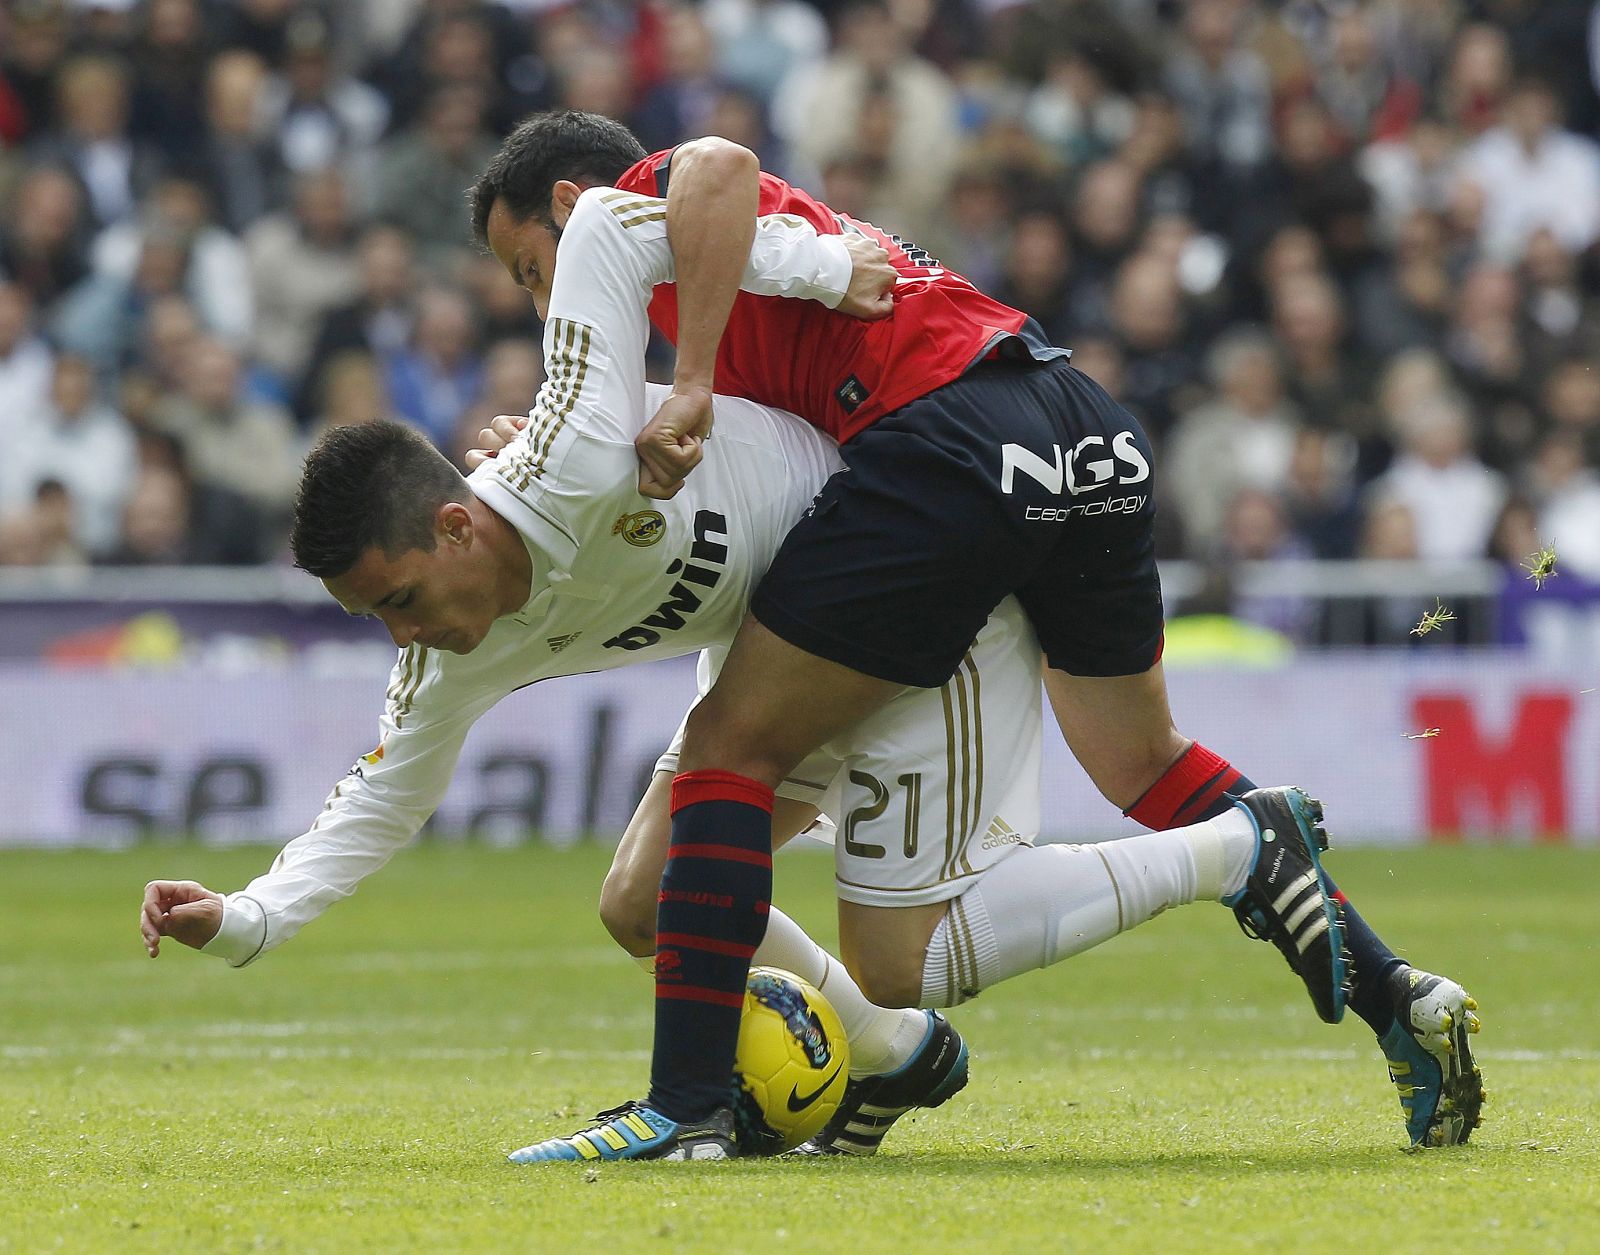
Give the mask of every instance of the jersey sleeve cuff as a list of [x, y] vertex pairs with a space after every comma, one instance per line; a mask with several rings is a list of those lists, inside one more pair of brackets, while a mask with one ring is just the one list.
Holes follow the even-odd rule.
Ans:
[[842, 301], [848, 290], [853, 270], [853, 261], [842, 235], [827, 235], [818, 237], [820, 260], [815, 287], [815, 298], [828, 308], [835, 309]]
[[267, 931], [266, 912], [256, 900], [244, 894], [225, 894], [222, 922], [218, 932], [202, 949], [203, 953], [220, 957], [233, 967], [242, 967], [258, 956], [265, 947]]

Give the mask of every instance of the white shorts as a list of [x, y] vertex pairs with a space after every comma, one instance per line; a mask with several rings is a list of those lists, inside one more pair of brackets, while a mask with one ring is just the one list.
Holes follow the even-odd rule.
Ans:
[[[975, 878], [1019, 846], [1031, 845], [1039, 829], [1039, 780], [1042, 729], [1040, 651], [1033, 631], [1017, 602], [1009, 598], [996, 608], [951, 680], [938, 689], [907, 689], [876, 713], [805, 760], [778, 788], [778, 795], [818, 807], [836, 831], [834, 840], [837, 889], [841, 899], [872, 906], [916, 906], [958, 897]], [[700, 694], [707, 692], [727, 652], [720, 648], [702, 653], [699, 669]], [[683, 724], [657, 769], [676, 772]]]

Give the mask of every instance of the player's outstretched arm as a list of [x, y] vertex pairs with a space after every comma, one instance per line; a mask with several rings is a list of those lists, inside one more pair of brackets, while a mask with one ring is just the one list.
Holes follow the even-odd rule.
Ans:
[[221, 926], [224, 902], [223, 896], [193, 881], [156, 880], [146, 884], [140, 917], [140, 933], [150, 958], [158, 958], [161, 938], [168, 937], [197, 950], [203, 948], [216, 934]]

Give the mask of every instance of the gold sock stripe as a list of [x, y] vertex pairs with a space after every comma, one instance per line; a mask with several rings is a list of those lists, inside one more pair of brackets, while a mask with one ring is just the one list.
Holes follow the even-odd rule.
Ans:
[[1093, 849], [1102, 862], [1112, 885], [1117, 909], [1118, 931], [1122, 931], [1126, 928], [1123, 903], [1118, 885], [1109, 863], [1104, 853], [1091, 843], [1087, 848]]
[[953, 910], [947, 910], [945, 937], [946, 992], [944, 1006], [955, 1006], [959, 988], [959, 975], [957, 970], [959, 961], [955, 930], [956, 926]]
[[957, 993], [961, 996], [968, 988], [977, 991], [979, 987], [978, 959], [974, 934], [964, 906], [959, 898], [951, 903], [958, 922], [958, 943], [963, 945], [966, 953], [966, 961], [964, 965], [967, 975]]

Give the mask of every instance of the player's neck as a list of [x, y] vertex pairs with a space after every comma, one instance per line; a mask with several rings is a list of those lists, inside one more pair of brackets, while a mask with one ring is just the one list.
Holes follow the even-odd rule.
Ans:
[[531, 594], [532, 576], [532, 559], [520, 533], [504, 518], [480, 499], [474, 499], [471, 504], [476, 532], [487, 547], [495, 569], [495, 615], [499, 617], [515, 613], [523, 607]]

